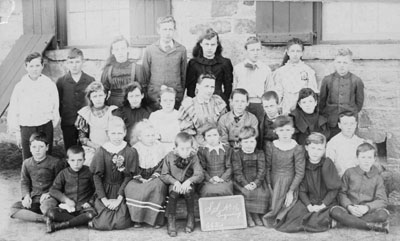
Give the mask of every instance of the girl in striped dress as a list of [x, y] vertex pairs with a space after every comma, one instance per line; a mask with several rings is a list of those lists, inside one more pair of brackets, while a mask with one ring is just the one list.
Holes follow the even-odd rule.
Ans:
[[155, 127], [146, 119], [136, 124], [131, 136], [131, 141], [136, 142], [132, 147], [138, 151], [139, 159], [138, 172], [128, 184], [125, 189], [125, 195], [132, 222], [135, 222], [134, 227], [140, 228], [142, 223], [146, 223], [157, 228], [164, 224], [164, 218], [165, 210], [164, 203], [167, 192], [167, 187], [159, 178], [163, 159], [166, 154], [162, 145], [157, 140]]

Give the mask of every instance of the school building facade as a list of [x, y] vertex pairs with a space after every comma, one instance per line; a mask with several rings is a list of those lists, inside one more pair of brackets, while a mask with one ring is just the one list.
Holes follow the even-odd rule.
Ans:
[[[55, 80], [66, 72], [64, 64], [69, 47], [78, 47], [83, 49], [85, 57], [84, 71], [99, 80], [104, 61], [108, 56], [108, 45], [114, 36], [122, 34], [131, 41], [130, 57], [140, 62], [145, 46], [157, 40], [156, 27], [156, 17], [172, 14], [177, 22], [176, 40], [186, 46], [189, 58], [198, 36], [205, 28], [212, 27], [219, 33], [223, 48], [223, 55], [231, 59], [234, 65], [244, 59], [244, 51], [243, 44], [248, 36], [256, 34], [260, 36], [264, 44], [262, 59], [272, 67], [277, 67], [282, 60], [285, 42], [292, 37], [299, 37], [307, 43], [303, 59], [316, 71], [318, 81], [333, 71], [332, 59], [336, 50], [340, 47], [348, 47], [354, 52], [354, 62], [352, 72], [361, 77], [365, 85], [365, 102], [359, 118], [359, 135], [380, 144], [380, 151], [388, 156], [384, 165], [390, 170], [400, 172], [400, 123], [397, 119], [400, 115], [400, 14], [400, 2], [387, 0], [379, 1], [351, 1], [329, 0], [316, 1], [302, 0], [280, 1], [208, 0], [0, 0], [0, 7], [10, 2], [14, 2], [14, 10], [7, 23], [0, 25], [0, 96], [0, 113], [5, 110], [13, 87], [23, 73], [23, 57], [10, 56], [13, 52], [22, 54], [29, 50], [44, 51], [46, 66], [43, 73]], [[9, 68], [21, 64], [19, 71], [11, 71]]]

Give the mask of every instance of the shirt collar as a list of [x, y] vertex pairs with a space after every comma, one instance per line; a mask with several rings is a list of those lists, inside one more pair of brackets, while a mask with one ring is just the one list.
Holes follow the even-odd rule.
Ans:
[[360, 175], [364, 175], [368, 177], [369, 178], [375, 177], [374, 176], [379, 174], [378, 168], [373, 165], [370, 170], [369, 172], [366, 172], [362, 170], [359, 166], [356, 166], [355, 171], [356, 169], [356, 172]]
[[160, 44], [161, 49], [165, 51], [167, 46], [168, 46], [172, 49], [174, 46], [174, 41], [172, 40], [167, 44], [166, 44], [163, 42], [159, 41], [159, 46]]
[[220, 142], [219, 145], [215, 146], [212, 146], [208, 144], [205, 145], [206, 149], [207, 147], [210, 154], [214, 149], [218, 154], [219, 152], [219, 150], [225, 151], [223, 143]]
[[334, 74], [334, 75], [336, 78], [340, 78], [349, 79], [351, 74], [350, 72], [347, 73], [343, 76], [339, 75], [336, 71]]

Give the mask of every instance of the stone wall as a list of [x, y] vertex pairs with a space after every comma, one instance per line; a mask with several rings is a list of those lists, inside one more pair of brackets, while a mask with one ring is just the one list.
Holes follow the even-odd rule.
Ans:
[[[343, 46], [351, 48], [354, 54], [354, 63], [351, 71], [361, 77], [365, 85], [365, 104], [360, 116], [360, 125], [359, 134], [363, 137], [371, 139], [379, 144], [386, 141], [387, 151], [387, 160], [385, 164], [392, 170], [400, 171], [400, 123], [396, 120], [400, 113], [400, 44], [367, 44], [337, 45], [321, 44], [305, 47], [304, 60], [317, 72], [317, 79], [319, 83], [325, 75], [333, 72], [332, 59], [336, 49]], [[223, 54], [232, 60], [234, 65], [244, 59], [243, 46], [246, 38], [255, 33], [255, 1], [229, 0], [212, 1], [208, 0], [172, 0], [173, 14], [177, 21], [177, 28], [176, 39], [187, 47], [190, 58], [192, 48], [196, 42], [198, 36], [204, 28], [212, 27], [219, 32], [224, 50]], [[108, 48], [95, 48], [91, 49], [85, 48], [84, 53], [86, 61], [83, 68], [85, 72], [94, 76], [98, 80], [100, 79], [101, 69], [108, 54]], [[46, 64], [44, 73], [55, 80], [66, 72], [64, 64], [68, 50], [46, 51]], [[284, 47], [263, 47], [262, 60], [274, 67], [278, 66], [282, 59]], [[140, 62], [144, 48], [132, 48], [130, 50], [130, 57]]]

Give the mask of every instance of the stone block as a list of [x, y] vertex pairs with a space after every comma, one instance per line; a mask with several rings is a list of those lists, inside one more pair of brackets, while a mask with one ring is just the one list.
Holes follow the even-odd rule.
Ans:
[[400, 148], [399, 150], [400, 144], [400, 130], [396, 130], [398, 131], [391, 131], [389, 136], [388, 137], [386, 147], [387, 145], [387, 158], [390, 159], [394, 159], [399, 160], [400, 158]]
[[238, 9], [238, 5], [239, 1], [237, 0], [213, 0], [212, 3], [211, 12], [211, 16], [214, 17], [223, 17], [230, 16], [235, 15]]
[[236, 19], [234, 25], [234, 33], [239, 34], [247, 34], [245, 33], [255, 34], [256, 32], [256, 25], [255, 21], [247, 19]]
[[[372, 127], [374, 129], [380, 129], [385, 130], [388, 132], [397, 128], [399, 128], [398, 119], [400, 115], [400, 109], [388, 107], [386, 108], [372, 108], [366, 107], [361, 111], [360, 126], [364, 128], [368, 127]], [[368, 116], [363, 116], [363, 115], [367, 115]]]
[[[384, 109], [389, 108], [399, 108], [400, 106], [399, 98], [400, 94], [400, 82], [395, 84], [382, 84], [366, 85], [364, 90], [365, 94], [365, 98], [364, 105], [368, 108], [380, 108]], [[381, 81], [376, 81], [379, 82]]]
[[211, 16], [211, 11], [212, 1], [198, 0], [191, 1], [185, 0], [172, 0], [172, 4], [173, 8], [172, 7], [174, 17], [177, 21], [178, 23], [184, 21], [189, 17], [189, 18], [194, 16], [197, 18], [210, 18]]
[[227, 20], [218, 20], [216, 21], [211, 21], [209, 22], [196, 24], [196, 25], [190, 28], [190, 32], [191, 34], [200, 35], [207, 29], [209, 28], [213, 28], [217, 33], [222, 34], [228, 33], [231, 32], [231, 27], [232, 29], [231, 22]]
[[243, 5], [252, 6], [255, 4], [255, 1], [253, 0], [249, 1], [243, 1]]

